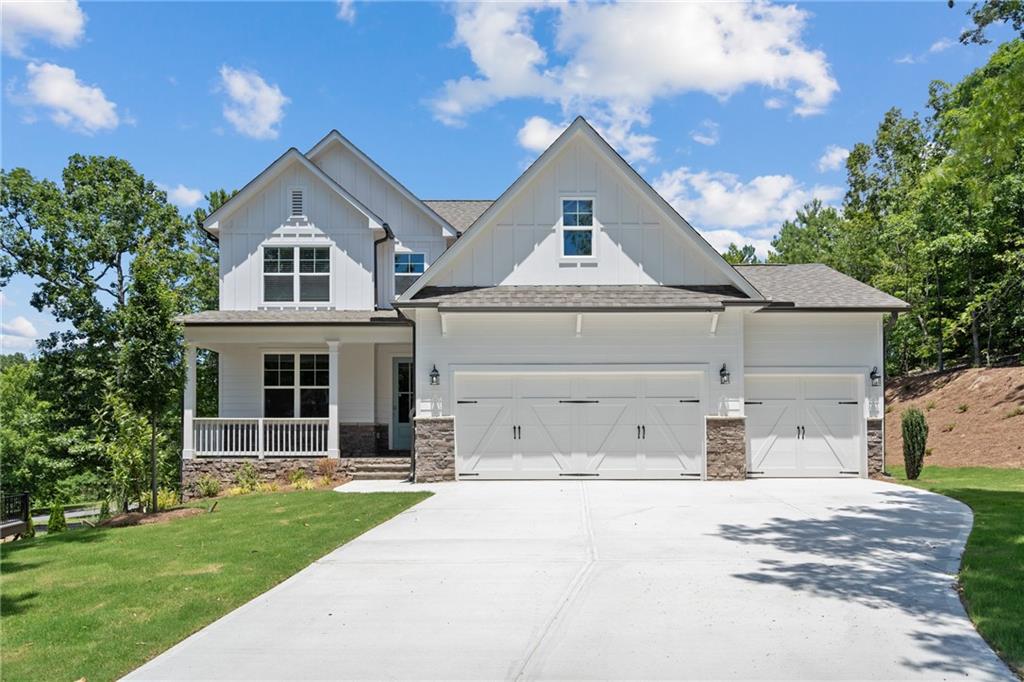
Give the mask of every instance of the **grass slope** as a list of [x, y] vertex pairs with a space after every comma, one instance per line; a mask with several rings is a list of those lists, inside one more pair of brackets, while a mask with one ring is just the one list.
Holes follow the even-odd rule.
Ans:
[[238, 606], [255, 597], [332, 550], [429, 496], [424, 493], [337, 494], [329, 490], [222, 498], [215, 512], [160, 524], [117, 529], [85, 530], [0, 545], [0, 642], [4, 680], [105, 680], [118, 678]]
[[1020, 673], [1024, 673], [1024, 470], [925, 467], [918, 481], [907, 481], [903, 470], [894, 467], [890, 470], [901, 482], [948, 496], [961, 501], [970, 506], [974, 513], [974, 525], [965, 549], [960, 574], [962, 592], [968, 613], [983, 637]]

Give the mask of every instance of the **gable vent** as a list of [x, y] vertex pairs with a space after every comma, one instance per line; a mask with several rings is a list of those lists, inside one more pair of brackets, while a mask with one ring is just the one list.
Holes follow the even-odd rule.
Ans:
[[304, 194], [302, 189], [296, 188], [290, 189], [290, 215], [293, 217], [304, 216]]

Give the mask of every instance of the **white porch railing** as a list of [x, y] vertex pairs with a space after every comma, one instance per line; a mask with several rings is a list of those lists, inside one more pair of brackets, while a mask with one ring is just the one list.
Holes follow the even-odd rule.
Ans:
[[326, 456], [328, 452], [329, 419], [323, 418], [194, 418], [192, 422], [194, 451], [196, 456], [217, 457], [244, 456], [261, 458], [267, 457]]

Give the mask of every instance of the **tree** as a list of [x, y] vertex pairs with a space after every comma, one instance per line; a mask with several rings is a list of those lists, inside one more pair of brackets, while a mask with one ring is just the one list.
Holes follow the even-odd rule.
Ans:
[[817, 262], [833, 265], [835, 261], [834, 253], [842, 222], [841, 216], [835, 208], [823, 205], [820, 200], [814, 199], [798, 210], [795, 219], [785, 221], [780, 228], [779, 233], [771, 242], [772, 250], [768, 256], [768, 263], [813, 263]]
[[[985, 31], [991, 24], [1009, 22], [1015, 30], [1024, 38], [1024, 3], [1020, 0], [985, 0], [981, 2], [975, 2], [967, 12], [974, 24], [973, 28], [965, 29], [959, 39], [962, 44], [985, 44], [991, 41], [986, 37]], [[954, 0], [947, 0], [950, 8], [954, 7]]]
[[727, 251], [722, 253], [723, 258], [732, 265], [745, 264], [755, 264], [759, 262], [754, 246], [749, 244], [739, 248], [735, 243], [730, 243]]
[[180, 327], [175, 318], [179, 308], [166, 266], [167, 256], [164, 250], [153, 245], [148, 245], [137, 254], [131, 264], [133, 280], [128, 299], [121, 313], [121, 325], [124, 340], [121, 346], [118, 361], [123, 382], [122, 391], [128, 403], [147, 416], [150, 431], [151, 499], [150, 511], [156, 512], [159, 485], [158, 458], [158, 436], [160, 420], [174, 402], [182, 383], [182, 369], [180, 360], [181, 338]]

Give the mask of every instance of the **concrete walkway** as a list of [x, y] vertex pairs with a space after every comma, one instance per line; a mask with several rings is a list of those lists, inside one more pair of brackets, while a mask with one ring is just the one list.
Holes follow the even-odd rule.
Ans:
[[[953, 588], [955, 570], [972, 519], [968, 508], [954, 500], [900, 486], [864, 480], [761, 480], [732, 483], [668, 482], [469, 482], [429, 486], [437, 495], [339, 549], [175, 647], [129, 676], [135, 679], [596, 679], [600, 678], [691, 679], [1014, 679], [972, 628]], [[346, 491], [414, 489], [403, 483], [359, 482], [342, 487]]]

